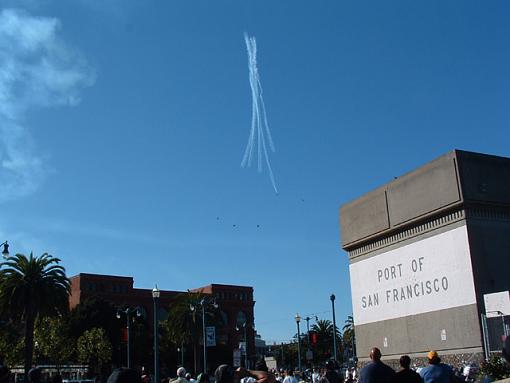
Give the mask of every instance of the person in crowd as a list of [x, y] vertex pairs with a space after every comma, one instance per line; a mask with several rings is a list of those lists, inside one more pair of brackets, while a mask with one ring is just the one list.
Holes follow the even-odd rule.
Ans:
[[28, 382], [31, 383], [41, 383], [42, 377], [42, 372], [40, 368], [33, 368], [29, 370], [28, 375]]
[[187, 379], [186, 378], [186, 369], [183, 367], [179, 367], [176, 372], [177, 376], [177, 377], [169, 382], [173, 383], [189, 383]]
[[198, 375], [197, 380], [198, 383], [208, 383], [210, 382], [209, 377], [210, 376], [206, 373], [202, 373]]
[[321, 376], [318, 369], [316, 368], [314, 368], [312, 374], [312, 383], [319, 383], [320, 378]]
[[285, 377], [283, 381], [283, 383], [298, 383], [298, 381], [294, 375], [294, 373], [292, 369], [287, 369], [285, 372]]
[[255, 379], [257, 383], [275, 383], [276, 381], [275, 376], [264, 371], [249, 370], [241, 367], [235, 370], [229, 365], [223, 364], [218, 367], [215, 372], [215, 383], [239, 383], [242, 378], [247, 377], [251, 377]]
[[140, 374], [136, 370], [129, 368], [117, 368], [112, 372], [107, 381], [107, 383], [141, 383], [141, 378]]
[[377, 347], [373, 347], [370, 352], [370, 356], [371, 362], [366, 365], [360, 372], [360, 383], [392, 383], [395, 375], [395, 371], [390, 367], [382, 362], [381, 359], [382, 355], [380, 351]]
[[411, 359], [408, 355], [404, 355], [400, 357], [399, 361], [401, 368], [396, 374], [394, 381], [394, 383], [424, 383], [420, 375], [411, 369], [410, 370]]
[[355, 382], [352, 371], [348, 370], [350, 371], [347, 371], [347, 376], [345, 382], [346, 383], [353, 383]]
[[448, 365], [441, 363], [441, 359], [436, 351], [432, 350], [427, 355], [429, 366], [421, 369], [419, 373], [425, 383], [456, 383], [458, 379], [456, 379], [452, 368]]
[[198, 382], [194, 379], [192, 377], [191, 372], [190, 374], [189, 372], [185, 374], [185, 379], [190, 383], [196, 383]]
[[325, 377], [329, 383], [342, 383], [343, 381], [343, 377], [335, 371], [336, 364], [334, 360], [328, 360], [326, 363], [326, 368]]

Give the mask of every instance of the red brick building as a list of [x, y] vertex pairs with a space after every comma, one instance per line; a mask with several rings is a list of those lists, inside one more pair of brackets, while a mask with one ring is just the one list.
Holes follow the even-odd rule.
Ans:
[[[254, 307], [253, 292], [253, 287], [216, 284], [214, 284], [190, 290], [214, 296], [225, 326], [216, 329], [216, 337], [217, 347], [211, 347], [208, 351], [208, 360], [232, 364], [233, 350], [238, 348], [240, 343], [244, 341], [244, 336], [246, 328], [247, 353], [249, 363], [254, 363], [255, 353]], [[99, 297], [119, 307], [127, 306], [140, 308], [148, 323], [153, 323], [153, 306], [152, 289], [144, 289], [134, 288], [134, 281], [132, 277], [91, 274], [81, 273], [70, 278], [71, 282], [71, 294], [69, 300], [70, 310], [88, 298]], [[166, 318], [168, 309], [175, 298], [185, 292], [161, 290], [159, 304], [159, 318]], [[152, 331], [152, 326], [147, 330]]]

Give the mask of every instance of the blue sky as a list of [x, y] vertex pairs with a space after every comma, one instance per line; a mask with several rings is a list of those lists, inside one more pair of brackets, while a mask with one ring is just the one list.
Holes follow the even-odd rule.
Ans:
[[[256, 328], [265, 339], [279, 342], [291, 338], [295, 331], [294, 313], [331, 318], [329, 294], [337, 294], [337, 321], [342, 322], [351, 311], [347, 255], [339, 247], [338, 206], [454, 148], [510, 156], [509, 140], [510, 112], [510, 3], [503, 1], [482, 2], [472, 1], [258, 1], [2, 0], [0, 19], [0, 199], [0, 235], [11, 243], [12, 252], [48, 252], [62, 259], [69, 275], [85, 272], [134, 276], [136, 287], [182, 290], [212, 283], [254, 285]], [[270, 157], [280, 194], [274, 193], [266, 170], [243, 169], [240, 165], [250, 128], [251, 100], [244, 32], [257, 37], [258, 64], [270, 126], [277, 151]]]

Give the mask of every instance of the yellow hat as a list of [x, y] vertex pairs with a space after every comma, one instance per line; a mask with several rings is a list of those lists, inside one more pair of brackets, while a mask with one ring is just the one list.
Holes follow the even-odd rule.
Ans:
[[433, 350], [431, 350], [428, 354], [427, 356], [429, 360], [431, 360], [439, 358], [439, 356], [437, 352]]

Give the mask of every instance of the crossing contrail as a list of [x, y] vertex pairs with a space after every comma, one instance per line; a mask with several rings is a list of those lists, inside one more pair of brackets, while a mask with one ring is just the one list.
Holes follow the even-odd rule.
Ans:
[[247, 144], [241, 164], [242, 167], [251, 167], [255, 149], [257, 152], [257, 170], [262, 173], [263, 163], [264, 159], [269, 173], [269, 177], [276, 194], [278, 192], [272, 168], [270, 163], [269, 154], [266, 143], [266, 139], [268, 140], [270, 152], [275, 152], [275, 148], [269, 127], [263, 96], [263, 91], [258, 72], [256, 57], [257, 52], [256, 37], [250, 37], [245, 33], [244, 35], [248, 57], [249, 79], [251, 89], [252, 101], [252, 106], [251, 127]]

